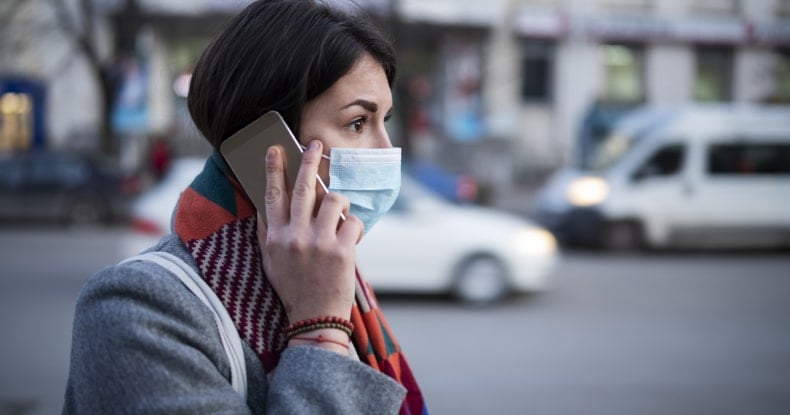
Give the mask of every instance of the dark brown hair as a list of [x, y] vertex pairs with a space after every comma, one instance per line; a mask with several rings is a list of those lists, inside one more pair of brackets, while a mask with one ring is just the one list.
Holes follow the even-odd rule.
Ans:
[[279, 111], [297, 136], [303, 105], [322, 93], [348, 72], [356, 61], [366, 52], [380, 62], [392, 88], [396, 70], [395, 55], [391, 45], [360, 12], [346, 12], [319, 0], [260, 0], [254, 2], [233, 18], [205, 49], [194, 69], [188, 97], [188, 107], [194, 123], [213, 147], [218, 149], [222, 141], [264, 113], [273, 110]]

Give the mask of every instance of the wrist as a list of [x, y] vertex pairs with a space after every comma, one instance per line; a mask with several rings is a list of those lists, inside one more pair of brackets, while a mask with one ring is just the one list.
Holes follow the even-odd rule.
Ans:
[[285, 334], [288, 338], [305, 333], [321, 329], [330, 329], [339, 330], [346, 334], [349, 338], [353, 334], [354, 326], [352, 322], [344, 318], [333, 316], [322, 316], [313, 318], [297, 321], [288, 325], [285, 329]]
[[313, 319], [317, 316], [323, 316], [331, 318], [339, 318], [345, 320], [350, 320], [351, 316], [351, 312], [350, 311], [351, 307], [349, 306], [347, 312], [341, 312], [337, 311], [333, 312], [323, 312], [312, 310], [304, 310], [300, 312], [295, 310], [288, 313], [287, 316], [289, 322], [299, 322]]
[[345, 356], [349, 355], [350, 339], [348, 335], [343, 331], [338, 329], [322, 328], [303, 332], [293, 336], [289, 337], [288, 343], [288, 347], [297, 346], [312, 346], [335, 352]]

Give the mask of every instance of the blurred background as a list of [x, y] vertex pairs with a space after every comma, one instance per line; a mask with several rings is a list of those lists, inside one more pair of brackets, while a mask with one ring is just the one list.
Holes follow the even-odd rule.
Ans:
[[[372, 282], [435, 413], [568, 414], [657, 413], [704, 414], [790, 414], [790, 44], [790, 0], [356, 0], [395, 44], [400, 64], [389, 136], [404, 152], [404, 189], [395, 207], [359, 245], [359, 265]], [[0, 414], [52, 414], [60, 411], [67, 373], [74, 303], [80, 287], [96, 270], [146, 248], [169, 230], [169, 217], [179, 194], [199, 170], [210, 149], [192, 124], [185, 106], [192, 66], [214, 33], [249, 1], [237, 0], [1, 0], [0, 13], [0, 332]]]

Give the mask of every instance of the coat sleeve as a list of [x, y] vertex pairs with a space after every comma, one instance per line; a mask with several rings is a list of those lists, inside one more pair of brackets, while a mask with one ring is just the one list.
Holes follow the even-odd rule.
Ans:
[[376, 371], [362, 363], [329, 351], [308, 346], [299, 346], [286, 349], [275, 371], [271, 383], [267, 401], [269, 412], [276, 413], [301, 414], [397, 414], [406, 393], [406, 389], [391, 378]]
[[[405, 393], [400, 385], [363, 364], [329, 352], [310, 347], [300, 347], [286, 350], [269, 384], [256, 383], [266, 391], [262, 393], [249, 393], [265, 400], [251, 405], [232, 389], [230, 382], [230, 368], [213, 318], [207, 308], [175, 278], [154, 265], [134, 263], [109, 268], [98, 273], [83, 287], [78, 300], [74, 320], [70, 368], [63, 413], [92, 414], [251, 414], [264, 409], [266, 413], [315, 413], [311, 408], [321, 408], [321, 413], [382, 413], [382, 408], [399, 407]], [[364, 409], [372, 405], [378, 409], [372, 412]]]

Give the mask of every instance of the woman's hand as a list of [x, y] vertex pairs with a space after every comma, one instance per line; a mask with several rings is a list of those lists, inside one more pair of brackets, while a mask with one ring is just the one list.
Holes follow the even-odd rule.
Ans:
[[[316, 193], [316, 177], [322, 153], [322, 143], [315, 139], [304, 153], [292, 194], [290, 198], [286, 190], [282, 150], [277, 147], [270, 148], [266, 155], [266, 208], [267, 224], [258, 216], [257, 236], [262, 255], [264, 271], [283, 304], [290, 322], [322, 316], [336, 316], [348, 319], [354, 298], [355, 284], [355, 246], [362, 236], [363, 224], [355, 217], [348, 215], [349, 201], [341, 195], [333, 193], [325, 194], [315, 217]], [[341, 212], [348, 218], [338, 225]]]

